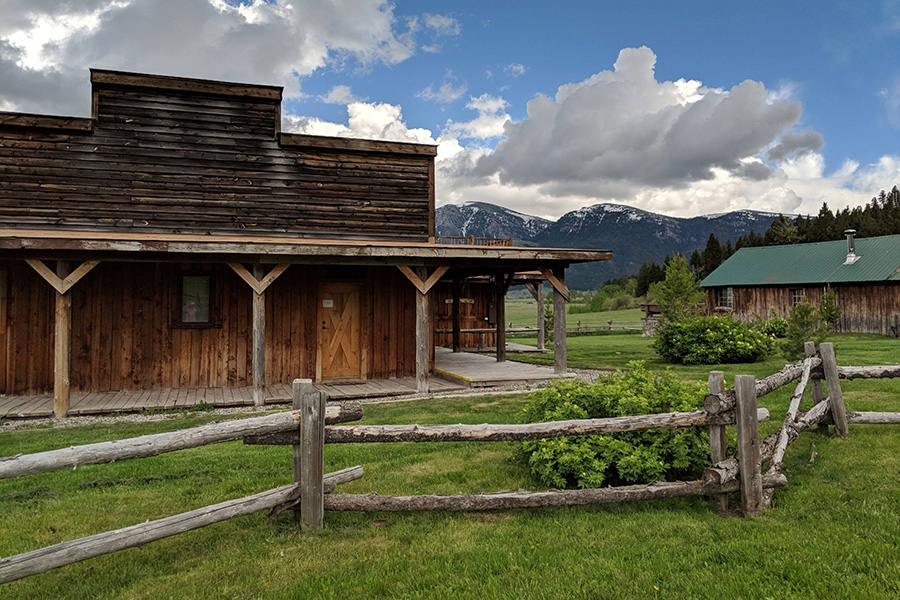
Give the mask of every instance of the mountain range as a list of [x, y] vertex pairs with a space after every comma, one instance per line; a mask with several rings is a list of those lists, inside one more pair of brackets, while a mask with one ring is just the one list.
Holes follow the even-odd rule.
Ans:
[[612, 250], [613, 260], [572, 266], [567, 272], [567, 282], [572, 289], [596, 289], [606, 280], [636, 274], [643, 263], [651, 261], [661, 264], [666, 256], [676, 252], [689, 256], [692, 251], [704, 249], [711, 233], [723, 244], [751, 232], [764, 233], [776, 215], [772, 213], [745, 210], [687, 218], [670, 217], [619, 204], [603, 203], [582, 208], [565, 214], [555, 221], [525, 214], [489, 203], [473, 202], [461, 205], [444, 205], [436, 209], [436, 231], [440, 236], [513, 237], [515, 245]]

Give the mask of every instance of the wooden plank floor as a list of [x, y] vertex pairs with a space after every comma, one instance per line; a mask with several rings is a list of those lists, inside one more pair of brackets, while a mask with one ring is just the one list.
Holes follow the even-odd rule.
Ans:
[[[73, 393], [70, 402], [69, 416], [92, 415], [187, 408], [201, 404], [210, 404], [217, 407], [253, 406], [252, 387], [228, 388], [168, 389], [87, 393]], [[326, 392], [332, 400], [408, 395], [416, 393], [416, 385], [414, 377], [390, 380], [373, 380], [362, 382], [317, 384], [318, 388]], [[51, 417], [53, 412], [53, 396], [48, 394], [19, 396], [0, 396], [0, 418], [38, 418]], [[291, 386], [287, 384], [274, 384], [266, 387], [266, 404], [290, 403], [291, 399]], [[433, 392], [443, 392], [466, 389], [466, 385], [434, 377], [431, 386]]]
[[[435, 372], [442, 377], [463, 383], [471, 387], [490, 387], [506, 385], [514, 383], [533, 383], [557, 379], [562, 376], [555, 374], [552, 367], [533, 365], [512, 361], [498, 363], [494, 357], [468, 352], [453, 353], [449, 348], [435, 347]], [[576, 377], [572, 372], [562, 377], [569, 378]]]

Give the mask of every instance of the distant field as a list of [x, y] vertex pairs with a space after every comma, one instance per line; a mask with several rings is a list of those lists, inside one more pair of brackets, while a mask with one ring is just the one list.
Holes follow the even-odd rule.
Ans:
[[[608, 320], [619, 321], [639, 321], [643, 313], [640, 309], [631, 309], [627, 310], [607, 311], [593, 313], [567, 314], [567, 324], [574, 326], [579, 321], [584, 325], [605, 324]], [[506, 323], [513, 323], [513, 327], [537, 326], [537, 309], [536, 302], [532, 299], [508, 299], [506, 303]]]

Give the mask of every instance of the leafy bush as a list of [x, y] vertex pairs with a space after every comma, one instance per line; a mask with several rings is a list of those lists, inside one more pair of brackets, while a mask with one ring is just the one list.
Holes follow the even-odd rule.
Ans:
[[657, 331], [657, 338], [654, 343], [655, 348], [662, 358], [671, 362], [692, 365], [755, 362], [774, 351], [774, 336], [754, 330], [730, 317], [722, 316], [697, 318], [689, 321], [679, 322], [669, 322]]
[[778, 316], [773, 307], [771, 316], [768, 321], [761, 319], [757, 314], [755, 319], [747, 324], [751, 329], [778, 338], [783, 338], [787, 335], [788, 321]]
[[[523, 442], [519, 454], [529, 465], [532, 475], [544, 485], [559, 488], [591, 488], [620, 483], [648, 483], [664, 479], [695, 478], [709, 463], [708, 433], [702, 428], [663, 429], [602, 435], [564, 437]], [[628, 371], [601, 377], [595, 384], [588, 384], [582, 381], [562, 381], [532, 394], [524, 412], [526, 422], [612, 417], [694, 410], [701, 408], [705, 389], [702, 384], [689, 384], [678, 381], [670, 369], [660, 375], [649, 371], [641, 360], [628, 363]]]

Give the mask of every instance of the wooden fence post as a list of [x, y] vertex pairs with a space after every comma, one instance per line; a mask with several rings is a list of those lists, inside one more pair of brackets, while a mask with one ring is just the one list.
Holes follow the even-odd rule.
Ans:
[[827, 385], [829, 406], [836, 431], [840, 437], [847, 437], [848, 433], [848, 425], [847, 416], [839, 381], [839, 376], [833, 344], [829, 342], [820, 343], [820, 353], [822, 358], [825, 377]]
[[756, 377], [747, 375], [738, 375], [735, 379], [736, 405], [736, 418], [738, 445], [739, 474], [741, 482], [741, 491], [742, 511], [745, 516], [757, 516], [763, 508], [763, 494], [757, 412]]
[[[821, 381], [818, 377], [811, 377], [810, 382], [814, 405], [818, 404], [825, 401]], [[812, 357], [816, 355], [815, 343], [811, 341], [804, 342], [804, 348], [806, 357]], [[828, 426], [825, 422], [818, 425], [818, 430], [821, 431], [827, 432]]]
[[[726, 458], [727, 439], [725, 425], [710, 425], [710, 439], [711, 461], [713, 466]], [[709, 394], [719, 394], [724, 393], [725, 387], [724, 372], [720, 371], [710, 371], [708, 378]], [[728, 497], [725, 493], [715, 497], [721, 511], [726, 511], [728, 507]]]
[[295, 482], [299, 474], [300, 492], [300, 509], [301, 531], [314, 531], [323, 527], [324, 513], [324, 453], [325, 411], [326, 395], [313, 387], [311, 380], [296, 379], [293, 383], [293, 405], [300, 409], [300, 447], [294, 446], [294, 472]]

